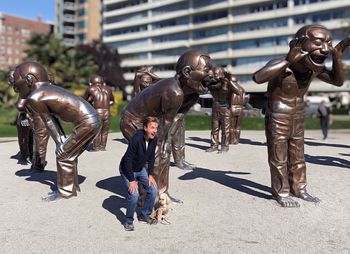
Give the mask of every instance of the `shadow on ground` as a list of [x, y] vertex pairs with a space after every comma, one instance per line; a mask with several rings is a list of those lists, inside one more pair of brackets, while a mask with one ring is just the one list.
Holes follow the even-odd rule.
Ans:
[[121, 208], [126, 208], [127, 203], [126, 198], [125, 198], [127, 194], [125, 189], [124, 188], [124, 184], [122, 180], [121, 176], [114, 176], [116, 177], [112, 177], [104, 179], [96, 183], [97, 187], [111, 192], [118, 195], [112, 195], [108, 198], [103, 201], [102, 206], [103, 208], [107, 210], [111, 213], [114, 214], [121, 224], [124, 223], [125, 219], [125, 215], [121, 210]]
[[306, 162], [320, 165], [327, 166], [337, 167], [344, 168], [350, 168], [350, 161], [340, 158], [336, 157], [326, 156], [316, 156], [305, 154], [305, 160]]
[[178, 179], [185, 180], [192, 180], [198, 178], [204, 178], [218, 183], [241, 192], [257, 197], [265, 199], [272, 199], [270, 187], [242, 178], [236, 177], [232, 175], [246, 175], [251, 173], [245, 172], [239, 172], [216, 170], [212, 170], [204, 168], [197, 167], [192, 171], [185, 174]]
[[339, 144], [329, 143], [323, 143], [311, 141], [307, 141], [305, 138], [304, 142], [306, 145], [313, 146], [326, 146], [340, 148], [350, 148], [350, 145]]
[[113, 139], [113, 141], [117, 141], [124, 144], [128, 144], [128, 141], [124, 138], [117, 138]]
[[[35, 170], [33, 170], [29, 168], [30, 169], [23, 169], [19, 170], [14, 174], [17, 176], [22, 177], [26, 177], [25, 180], [34, 182], [38, 182], [42, 184], [47, 185], [50, 187], [51, 191], [56, 191], [57, 187], [56, 183], [57, 175], [56, 171], [46, 170], [42, 171], [44, 172], [39, 172]], [[79, 184], [80, 184], [84, 182], [86, 178], [85, 176], [78, 175], [78, 180]]]

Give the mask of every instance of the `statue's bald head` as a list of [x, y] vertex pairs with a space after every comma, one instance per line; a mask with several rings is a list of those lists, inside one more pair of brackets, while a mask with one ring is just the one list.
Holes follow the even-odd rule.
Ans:
[[15, 67], [14, 74], [13, 73], [14, 76], [19, 75], [21, 78], [30, 77], [33, 79], [33, 82], [48, 82], [49, 80], [49, 76], [46, 70], [43, 66], [36, 62], [30, 61], [31, 62], [26, 62], [19, 65]]
[[176, 73], [179, 74], [181, 73], [184, 67], [188, 66], [193, 70], [195, 70], [199, 63], [199, 61], [201, 57], [210, 59], [210, 56], [206, 53], [202, 51], [198, 50], [190, 50], [181, 55], [177, 62], [176, 69]]
[[302, 27], [297, 31], [295, 35], [295, 39], [298, 39], [306, 37], [308, 38], [309, 37], [308, 32], [312, 30], [317, 29], [323, 30], [328, 32], [328, 29], [325, 27], [321, 25], [317, 24], [313, 24], [311, 25], [306, 25]]
[[98, 75], [93, 75], [91, 76], [89, 81], [90, 85], [99, 84], [103, 84], [104, 82], [104, 81], [103, 77], [102, 77]]

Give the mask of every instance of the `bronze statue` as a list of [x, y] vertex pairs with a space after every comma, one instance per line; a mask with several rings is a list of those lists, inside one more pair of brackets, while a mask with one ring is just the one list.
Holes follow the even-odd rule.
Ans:
[[101, 151], [106, 151], [106, 146], [111, 115], [110, 114], [110, 106], [114, 104], [114, 97], [112, 91], [110, 87], [106, 85], [102, 77], [98, 75], [93, 75], [90, 79], [89, 86], [86, 90], [83, 98], [92, 104], [98, 113], [102, 123], [102, 127], [99, 133], [93, 141], [93, 150], [96, 151], [100, 150]]
[[158, 75], [154, 74], [152, 70], [146, 66], [144, 66], [137, 70], [133, 82], [134, 91], [133, 92], [133, 96], [135, 96], [139, 94], [142, 90], [148, 87], [152, 84], [160, 80], [160, 78]]
[[32, 162], [33, 154], [33, 133], [30, 118], [29, 120], [29, 115], [24, 112], [20, 111], [18, 111], [16, 118], [16, 124], [18, 140], [19, 148], [19, 153], [18, 164], [27, 165], [31, 160]]
[[245, 91], [242, 86], [241, 87], [234, 76], [232, 76], [232, 82], [236, 84], [236, 85], [240, 91], [239, 95], [235, 93], [234, 92], [231, 98], [231, 108], [230, 135], [230, 139], [229, 143], [232, 144], [238, 144], [240, 139], [241, 130], [241, 126], [243, 115], [243, 110], [244, 106], [247, 102], [247, 97], [246, 99]]
[[[296, 197], [311, 202], [319, 202], [318, 198], [310, 195], [306, 190], [306, 168], [304, 156], [304, 102], [303, 98], [308, 89], [311, 81], [316, 77], [323, 81], [340, 87], [344, 81], [344, 72], [342, 60], [343, 54], [345, 50], [350, 44], [350, 37], [343, 40], [333, 48], [332, 43], [332, 37], [330, 31], [323, 26], [319, 25], [307, 25], [298, 30], [294, 38], [289, 44], [290, 49], [286, 57], [280, 59], [272, 60], [265, 66], [254, 74], [253, 78], [255, 82], [260, 83], [268, 82], [266, 117], [266, 133], [268, 152], [268, 159], [270, 167], [271, 176], [272, 196], [282, 207], [298, 207], [299, 203], [291, 198], [291, 194]], [[333, 61], [332, 69], [325, 68], [325, 61], [328, 56], [332, 56]]]
[[[180, 113], [175, 117], [174, 124], [175, 125], [174, 130], [175, 132], [171, 134], [172, 138], [171, 146], [172, 148], [172, 153], [176, 167], [186, 170], [192, 170], [195, 165], [188, 163], [185, 159], [185, 125], [184, 114]], [[160, 80], [160, 77], [153, 73], [152, 70], [145, 66], [141, 68], [136, 72], [135, 77], [133, 82], [134, 92], [134, 96], [140, 93], [140, 92], [154, 83]]]
[[224, 71], [223, 67], [214, 67], [214, 84], [209, 86], [210, 91], [213, 97], [212, 112], [212, 117], [211, 146], [205, 152], [211, 152], [218, 151], [219, 143], [219, 130], [221, 127], [221, 150], [218, 152], [223, 153], [229, 150], [230, 135], [231, 113], [230, 108], [233, 94], [235, 93], [241, 96], [242, 92], [237, 85], [237, 82], [233, 81], [232, 75]]
[[[79, 189], [77, 166], [78, 157], [93, 139], [99, 131], [101, 124], [97, 113], [91, 105], [81, 98], [49, 82], [49, 77], [45, 69], [39, 64], [35, 62], [26, 62], [16, 66], [14, 74], [14, 88], [19, 94], [20, 99], [25, 99], [25, 106], [33, 115], [38, 114], [45, 124], [56, 144], [57, 180], [58, 191], [51, 193], [45, 200], [50, 201], [58, 199], [61, 197], [66, 198], [76, 196]], [[54, 117], [57, 117], [66, 122], [74, 124], [74, 128], [70, 136], [66, 138], [59, 125]]]
[[[38, 114], [31, 115], [29, 111], [25, 107], [25, 99], [19, 99], [16, 104], [16, 106], [19, 112], [19, 120], [17, 117], [17, 126], [18, 136], [20, 144], [20, 151], [24, 149], [29, 151], [30, 156], [32, 164], [31, 168], [40, 172], [43, 171], [47, 163], [45, 159], [46, 155], [47, 145], [49, 136], [48, 131], [44, 123]], [[14, 70], [11, 70], [8, 75], [8, 82], [12, 87], [14, 84]], [[29, 152], [24, 152], [25, 155]], [[30, 126], [30, 129], [27, 128]]]
[[121, 130], [125, 138], [129, 140], [136, 130], [142, 128], [142, 121], [149, 116], [154, 116], [160, 119], [155, 168], [154, 172], [160, 192], [167, 191], [172, 137], [169, 133], [176, 133], [173, 124], [177, 114], [185, 114], [196, 102], [200, 94], [207, 93], [206, 83], [211, 79], [212, 71], [211, 72], [212, 64], [209, 55], [201, 51], [193, 50], [184, 53], [179, 59], [176, 66], [176, 73], [175, 77], [161, 80], [155, 84], [144, 90], [137, 96], [133, 98], [122, 113], [120, 125]]

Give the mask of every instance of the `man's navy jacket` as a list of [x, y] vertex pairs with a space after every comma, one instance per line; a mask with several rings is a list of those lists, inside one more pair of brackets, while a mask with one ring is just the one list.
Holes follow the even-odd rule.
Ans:
[[138, 130], [132, 137], [129, 141], [128, 147], [126, 152], [123, 157], [120, 163], [120, 169], [123, 174], [127, 177], [130, 182], [135, 180], [133, 172], [140, 172], [148, 161], [148, 174], [153, 174], [155, 157], [155, 151], [157, 144], [157, 136], [153, 139], [149, 140], [147, 151], [146, 150], [145, 134], [144, 130]]

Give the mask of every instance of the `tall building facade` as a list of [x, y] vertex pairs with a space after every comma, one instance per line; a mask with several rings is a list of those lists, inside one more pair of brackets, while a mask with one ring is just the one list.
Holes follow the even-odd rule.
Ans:
[[[209, 53], [216, 65], [221, 65], [235, 75], [248, 92], [266, 92], [266, 85], [256, 85], [252, 80], [252, 74], [264, 65], [271, 59], [285, 55], [289, 49], [288, 44], [297, 30], [304, 25], [315, 23], [321, 24], [330, 29], [334, 37], [334, 45], [349, 34], [342, 33], [344, 29], [349, 28], [350, 24], [345, 19], [350, 16], [350, 1], [343, 0], [183, 0], [103, 0], [103, 41], [113, 48], [117, 48], [122, 58], [122, 65], [127, 80], [132, 80], [136, 69], [144, 65], [153, 66], [153, 70], [163, 78], [173, 76], [177, 59], [184, 52], [189, 49], [200, 49]], [[337, 88], [316, 80], [310, 87], [311, 91], [328, 90], [332, 91]], [[350, 91], [350, 85], [348, 81], [341, 89]], [[349, 62], [349, 54], [345, 60]]]
[[69, 46], [74, 46], [81, 43], [83, 44], [88, 43], [96, 39], [100, 39], [101, 31], [101, 0], [55, 0], [55, 10], [56, 20], [55, 33], [57, 37], [63, 40], [64, 45]]
[[12, 67], [20, 63], [25, 56], [24, 50], [26, 49], [26, 41], [30, 38], [32, 34], [36, 33], [40, 33], [47, 34], [52, 32], [52, 25], [47, 23], [43, 22], [40, 17], [36, 20], [29, 19], [6, 14], [4, 13], [0, 13], [0, 70], [7, 70]]

